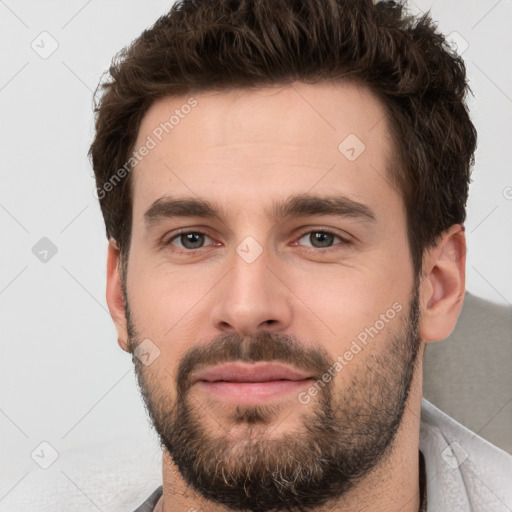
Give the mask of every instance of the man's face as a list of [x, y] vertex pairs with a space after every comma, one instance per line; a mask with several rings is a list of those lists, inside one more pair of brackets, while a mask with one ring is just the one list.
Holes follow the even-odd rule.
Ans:
[[[124, 287], [130, 346], [142, 359], [134, 358], [143, 396], [165, 448], [169, 451], [184, 480], [207, 498], [235, 509], [269, 510], [287, 503], [309, 507], [340, 495], [385, 457], [402, 417], [418, 350], [418, 299], [406, 233], [404, 203], [387, 170], [395, 161], [384, 109], [368, 90], [352, 84], [296, 84], [291, 87], [195, 94], [196, 106], [184, 109], [189, 97], [167, 98], [154, 103], [142, 121], [135, 149], [156, 143], [133, 171], [133, 220], [128, 270]], [[179, 109], [179, 120], [167, 134], [161, 127]]]

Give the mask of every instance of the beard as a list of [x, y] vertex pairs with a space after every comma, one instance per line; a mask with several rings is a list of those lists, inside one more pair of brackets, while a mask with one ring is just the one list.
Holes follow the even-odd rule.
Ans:
[[[235, 361], [246, 362], [271, 361], [290, 364], [319, 378], [333, 365], [333, 357], [316, 344], [303, 344], [292, 336], [260, 330], [255, 336], [242, 338], [235, 334], [222, 334], [207, 344], [190, 348], [179, 361], [175, 378], [176, 400], [171, 400], [161, 382], [169, 382], [162, 374], [166, 369], [152, 370], [133, 356], [138, 382], [145, 405], [162, 445], [170, 455], [185, 482], [207, 500], [234, 510], [261, 512], [276, 510], [313, 510], [341, 498], [384, 459], [390, 451], [403, 416], [417, 362], [420, 344], [418, 282], [411, 295], [408, 315], [404, 313], [396, 335], [370, 341], [358, 364], [358, 355], [339, 372], [351, 372], [344, 388], [336, 390], [334, 378], [320, 389], [314, 400], [305, 405], [299, 404], [289, 414], [300, 412], [296, 426], [273, 436], [283, 407], [279, 404], [235, 406], [216, 402], [217, 409], [211, 409], [212, 400], [204, 404], [191, 393], [191, 373], [201, 367]], [[131, 353], [144, 338], [138, 335], [132, 320], [125, 292], [125, 307]], [[220, 411], [227, 422], [215, 416]]]

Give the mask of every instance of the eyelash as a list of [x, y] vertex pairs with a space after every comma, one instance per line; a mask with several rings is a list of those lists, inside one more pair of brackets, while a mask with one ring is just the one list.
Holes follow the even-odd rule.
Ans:
[[[344, 246], [352, 244], [349, 240], [328, 229], [312, 229], [302, 232], [296, 239], [295, 245], [299, 245], [298, 242], [300, 240], [306, 235], [313, 233], [321, 233], [331, 235], [340, 240], [342, 246]], [[188, 234], [194, 234], [203, 235], [211, 239], [208, 234], [200, 230], [188, 230], [184, 229], [171, 237], [163, 240], [161, 244], [165, 247], [172, 245], [172, 242], [180, 237], [180, 236]], [[329, 247], [322, 248], [307, 246], [300, 246], [304, 249], [317, 253], [321, 253], [336, 249], [337, 244]], [[207, 245], [196, 249], [181, 249], [177, 248], [176, 252], [184, 254], [190, 254], [207, 248]]]
[[334, 243], [333, 246], [322, 248], [323, 247], [304, 246], [300, 246], [307, 251], [311, 251], [317, 254], [327, 252], [334, 250], [340, 249], [339, 245], [340, 246], [345, 246], [350, 245], [351, 242], [346, 238], [345, 238], [333, 231], [328, 229], [312, 229], [302, 232], [294, 244], [298, 245], [298, 241], [308, 234], [316, 233], [320, 233], [324, 234], [331, 235], [339, 240], [338, 244]]

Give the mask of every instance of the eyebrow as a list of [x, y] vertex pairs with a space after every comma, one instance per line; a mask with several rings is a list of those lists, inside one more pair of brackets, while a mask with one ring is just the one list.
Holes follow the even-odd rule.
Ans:
[[271, 218], [276, 220], [290, 216], [299, 217], [304, 217], [316, 215], [348, 217], [360, 220], [367, 221], [376, 222], [376, 215], [370, 207], [362, 203], [355, 201], [344, 196], [324, 196], [305, 193], [293, 196], [283, 201], [274, 202], [271, 208], [266, 214]]
[[194, 198], [174, 198], [166, 196], [156, 200], [144, 214], [144, 222], [147, 228], [149, 228], [160, 221], [168, 218], [185, 217], [216, 218], [221, 220], [221, 216], [217, 209], [211, 202], [205, 200]]
[[[367, 222], [376, 222], [376, 216], [373, 210], [368, 206], [344, 196], [325, 196], [306, 193], [292, 196], [284, 200], [275, 201], [269, 210], [265, 210], [266, 215], [274, 221], [289, 217], [305, 217], [314, 215], [347, 217]], [[192, 197], [176, 198], [165, 196], [155, 201], [147, 210], [144, 215], [144, 222], [147, 229], [165, 219], [183, 217], [215, 218], [221, 221], [224, 215], [222, 210], [209, 201]]]

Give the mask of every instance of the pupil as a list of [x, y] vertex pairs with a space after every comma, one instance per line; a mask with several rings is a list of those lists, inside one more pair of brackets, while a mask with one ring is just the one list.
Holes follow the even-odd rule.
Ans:
[[313, 246], [318, 247], [329, 247], [333, 242], [334, 235], [328, 233], [320, 232], [315, 232], [310, 235], [310, 240]]
[[204, 235], [197, 233], [189, 233], [181, 236], [181, 241], [184, 247], [192, 249], [201, 247], [201, 246], [204, 241]]

